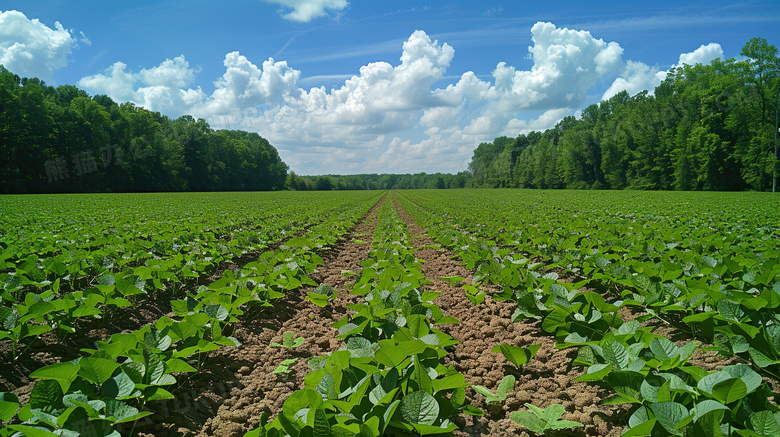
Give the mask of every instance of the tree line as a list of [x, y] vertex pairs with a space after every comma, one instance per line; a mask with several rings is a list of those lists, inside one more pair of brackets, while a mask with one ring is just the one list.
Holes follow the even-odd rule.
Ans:
[[538, 188], [688, 190], [771, 190], [774, 176], [779, 169], [775, 146], [776, 117], [780, 91], [780, 60], [777, 48], [761, 38], [754, 38], [746, 44], [741, 53], [745, 60], [716, 60], [708, 65], [684, 65], [670, 71], [667, 77], [652, 93], [643, 92], [631, 97], [625, 91], [583, 110], [580, 118], [567, 117], [547, 131], [522, 134], [516, 138], [498, 137], [491, 143], [482, 143], [475, 150], [468, 168], [474, 177], [473, 185], [480, 187], [515, 187]]
[[70, 85], [51, 87], [36, 78], [20, 78], [0, 65], [0, 193], [97, 192], [196, 191], [274, 190], [284, 188], [288, 167], [280, 158], [276, 149], [258, 134], [240, 131], [212, 130], [204, 120], [186, 116], [174, 119], [128, 103], [118, 104], [105, 95], [90, 96], [84, 91]]
[[371, 174], [300, 176], [292, 172], [287, 175], [286, 188], [299, 191], [324, 190], [376, 190], [399, 189], [439, 189], [464, 188], [472, 186], [472, 174], [466, 171], [455, 174], [437, 173], [430, 174], [426, 173], [406, 174]]
[[716, 60], [708, 65], [684, 65], [671, 70], [655, 91], [630, 96], [625, 91], [583, 110], [580, 118], [566, 117], [553, 128], [478, 144], [467, 170], [456, 174], [377, 174], [301, 176], [291, 173], [272, 145], [255, 133], [211, 129], [205, 120], [184, 116], [174, 119], [128, 103], [118, 104], [105, 95], [91, 96], [72, 85], [52, 87], [35, 78], [21, 78], [0, 66], [0, 193], [185, 191], [330, 190], [501, 187], [598, 189], [711, 190], [769, 190], [780, 169], [775, 146], [776, 116], [780, 102], [780, 60], [777, 48], [761, 38], [754, 38], [741, 50], [745, 60]]

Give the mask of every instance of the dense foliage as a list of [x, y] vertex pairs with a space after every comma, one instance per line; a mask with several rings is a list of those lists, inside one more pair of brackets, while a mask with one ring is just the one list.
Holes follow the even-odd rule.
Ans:
[[[114, 323], [137, 311], [139, 303], [156, 296], [170, 301], [171, 312], [151, 323], [94, 342], [94, 348], [73, 350], [67, 360], [31, 370], [29, 376], [37, 381], [25, 402], [10, 392], [0, 392], [0, 422], [9, 421], [0, 431], [0, 436], [38, 435], [131, 436], [137, 420], [153, 414], [148, 404], [174, 398], [188, 374], [199, 372], [210, 351], [225, 347], [240, 347], [240, 342], [230, 335], [245, 313], [272, 306], [274, 301], [304, 284], [315, 285], [308, 275], [324, 262], [315, 252], [335, 243], [382, 195], [374, 192], [349, 194], [269, 193], [195, 194], [104, 194], [63, 196], [3, 196], [0, 208], [0, 344], [9, 354], [1, 359], [15, 366], [35, 340], [50, 332], [48, 341], [63, 342], [67, 336], [78, 338], [102, 323]], [[254, 259], [235, 270], [226, 269], [219, 280], [200, 286], [221, 267], [248, 255]], [[212, 204], [215, 208], [192, 208], [193, 202]]]
[[299, 191], [316, 190], [379, 190], [402, 189], [442, 189], [471, 187], [472, 175], [465, 170], [456, 174], [433, 173], [397, 174], [373, 174], [339, 175], [300, 176], [291, 171], [287, 177], [286, 188]]
[[275, 148], [257, 134], [239, 131], [213, 131], [204, 120], [186, 116], [173, 120], [157, 112], [152, 112], [129, 103], [118, 104], [105, 95], [91, 96], [71, 85], [52, 87], [35, 78], [29, 79], [21, 78], [0, 66], [0, 193], [195, 191], [273, 190], [283, 188], [288, 167], [280, 158]]
[[[263, 412], [259, 427], [246, 435], [451, 435], [463, 421], [456, 416], [484, 414], [472, 404], [468, 380], [451, 364], [456, 340], [441, 329], [457, 321], [438, 305], [397, 208], [402, 207], [474, 274], [470, 280], [456, 276], [440, 278], [463, 286], [463, 296], [479, 309], [486, 296], [513, 302], [512, 322], [528, 321], [555, 339], [556, 348], [576, 348], [572, 362], [580, 381], [595, 384], [612, 392], [602, 403], [624, 405], [631, 417], [617, 422], [627, 436], [780, 436], [780, 412], [773, 389], [780, 380], [780, 231], [773, 194], [508, 190], [398, 191], [396, 205], [388, 195], [379, 210], [371, 251], [350, 286], [360, 301], [346, 305], [352, 315], [333, 322], [343, 346], [309, 362], [311, 370], [271, 422]], [[242, 346], [232, 334], [237, 323], [248, 323], [253, 312], [276, 306], [277, 299], [308, 287], [306, 298], [317, 306], [331, 306], [337, 289], [317, 284], [308, 276], [324, 263], [319, 250], [336, 244], [385, 192], [307, 193], [276, 192], [215, 194], [199, 193], [0, 196], [0, 344], [4, 360], [15, 367], [41, 337], [58, 344], [127, 317], [146, 298], [169, 300], [171, 311], [148, 324], [95, 341], [94, 347], [75, 349], [61, 362], [28, 369], [35, 382], [28, 400], [0, 391], [0, 436], [41, 435], [133, 435], [135, 422], [156, 412], [150, 405], [177, 396], [182, 381], [199, 372], [212, 350]], [[581, 425], [562, 418], [562, 405], [529, 405], [508, 417], [537, 434]], [[491, 350], [519, 368], [534, 358], [541, 345], [500, 343]], [[488, 405], [500, 404], [515, 384], [508, 374], [496, 387], [473, 386]], [[735, 360], [715, 368], [699, 367], [702, 349]], [[303, 339], [288, 331], [277, 346], [296, 349]], [[240, 264], [209, 283], [219, 269], [230, 263]], [[297, 358], [283, 361], [275, 373], [285, 373]]]
[[[478, 292], [484, 282], [501, 288], [492, 298], [517, 303], [512, 319], [536, 321], [543, 330], [556, 338], [556, 348], [578, 348], [573, 364], [586, 372], [576, 380], [597, 384], [615, 392], [602, 403], [628, 405], [632, 413], [623, 436], [780, 436], [780, 413], [768, 383], [780, 381], [780, 266], [778, 259], [780, 229], [771, 194], [582, 192], [565, 191], [474, 190], [464, 191], [399, 193], [400, 203], [442, 244], [450, 248], [475, 273], [473, 290]], [[714, 345], [706, 348], [725, 357], [739, 357], [736, 363], [711, 372], [688, 361], [699, 346], [697, 339]], [[688, 342], [668, 340], [664, 326], [673, 326], [688, 335]]]
[[474, 185], [484, 187], [648, 189], [661, 190], [771, 190], [773, 175], [778, 164], [775, 154], [776, 103], [780, 92], [780, 61], [776, 47], [759, 38], [754, 38], [741, 51], [746, 60], [715, 60], [709, 65], [683, 65], [670, 71], [666, 79], [651, 93], [643, 92], [631, 97], [625, 91], [583, 110], [581, 118], [566, 117], [552, 129], [520, 135], [516, 138], [500, 137], [489, 143], [479, 144], [468, 167], [475, 177]]
[[355, 313], [334, 323], [344, 344], [339, 350], [309, 361], [311, 370], [305, 377], [305, 387], [293, 393], [285, 402], [281, 413], [269, 424], [266, 413], [261, 419], [261, 427], [248, 433], [244, 437], [267, 436], [382, 436], [423, 435], [450, 436], [459, 427], [450, 420], [459, 413], [480, 415], [484, 413], [466, 403], [466, 379], [452, 366], [445, 366], [447, 349], [458, 342], [438, 328], [442, 324], [458, 323], [457, 319], [447, 316], [433, 301], [440, 293], [423, 289], [431, 282], [424, 278], [420, 263], [414, 256], [415, 249], [408, 247], [409, 235], [389, 198], [381, 205], [370, 257], [362, 262], [363, 269], [350, 292], [363, 297], [363, 302], [347, 305]]

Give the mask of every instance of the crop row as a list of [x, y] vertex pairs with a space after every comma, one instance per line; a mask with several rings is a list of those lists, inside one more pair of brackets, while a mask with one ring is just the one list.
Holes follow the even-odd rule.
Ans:
[[[210, 352], [224, 346], [240, 347], [239, 341], [230, 335], [238, 322], [257, 309], [273, 305], [273, 301], [304, 284], [315, 284], [308, 276], [323, 261], [315, 252], [334, 242], [379, 199], [376, 194], [337, 211], [331, 211], [332, 215], [326, 220], [310, 223], [305, 236], [288, 239], [276, 249], [265, 252], [257, 259], [236, 270], [225, 270], [221, 279], [171, 301], [172, 314], [128, 333], [115, 334], [103, 341], [97, 341], [94, 348], [82, 349], [82, 355], [74, 360], [51, 365], [35, 370], [30, 376], [37, 379], [27, 403], [20, 406], [17, 397], [10, 393], [0, 393], [0, 421], [12, 420], [11, 424], [0, 431], [3, 436], [18, 435], [115, 436], [132, 434], [136, 421], [151, 414], [145, 407], [150, 402], [173, 398], [177, 387], [193, 372], [198, 370]], [[57, 312], [56, 299], [38, 301], [26, 308], [28, 313], [48, 315]], [[23, 319], [24, 326], [41, 326], [47, 320]]]
[[[104, 199], [84, 196], [73, 196], [95, 206], [104, 200], [114, 215], [75, 213], [79, 210], [24, 211], [26, 196], [4, 207], [19, 206], [14, 214], [3, 215], [3, 235], [0, 245], [0, 341], [9, 341], [12, 345], [9, 358], [14, 362], [38, 336], [54, 329], [61, 340], [67, 335], [76, 333], [79, 323], [108, 317], [119, 309], [131, 306], [151, 293], [165, 293], [170, 296], [201, 283], [221, 265], [259, 254], [261, 250], [310, 229], [317, 246], [330, 245], [349, 222], [334, 221], [333, 216], [341, 211], [351, 211], [352, 205], [378, 200], [377, 194], [331, 198], [327, 196], [282, 199], [271, 196], [250, 198], [247, 193], [225, 194], [219, 203], [212, 196], [200, 195], [194, 197], [226, 209], [218, 213], [204, 207], [197, 215], [192, 212], [191, 198], [161, 194], [153, 200], [171, 202], [163, 206], [113, 204], [117, 199], [126, 202], [131, 198], [108, 196]], [[46, 218], [34, 223], [24, 217], [25, 211], [34, 217], [41, 214]], [[35, 196], [42, 203], [51, 197]], [[297, 288], [294, 282], [286, 285], [287, 289]], [[235, 202], [253, 201], [249, 206]]]
[[[780, 414], [776, 405], [766, 400], [773, 394], [758, 372], [776, 378], [780, 340], [777, 311], [780, 300], [776, 261], [766, 256], [776, 253], [776, 229], [753, 229], [734, 235], [726, 225], [718, 229], [713, 218], [705, 231], [682, 224], [669, 228], [671, 218], [627, 213], [620, 216], [611, 213], [576, 210], [564, 215], [552, 213], [561, 206], [542, 206], [537, 198], [530, 202], [515, 191], [489, 197], [440, 198], [418, 192], [399, 195], [402, 204], [439, 242], [455, 251], [468, 268], [475, 268], [475, 286], [467, 286], [467, 297], [479, 303], [481, 281], [501, 286], [494, 299], [510, 299], [518, 303], [513, 320], [538, 320], [542, 329], [556, 337], [557, 348], [578, 347], [580, 352], [573, 364], [586, 369], [579, 379], [610, 387], [616, 394], [603, 402], [630, 405], [633, 411], [624, 435], [736, 435], [769, 436], [780, 434]], [[727, 356], [739, 355], [744, 362], [712, 372], [687, 363], [698, 344], [694, 341], [678, 345], [651, 330], [652, 319], [674, 320], [700, 338], [715, 341], [717, 350]], [[633, 308], [639, 315], [631, 320], [623, 320], [621, 308]], [[561, 282], [558, 273], [574, 277], [574, 282]]]
[[285, 401], [282, 411], [268, 424], [266, 415], [261, 418], [261, 426], [246, 436], [317, 435], [323, 436], [446, 435], [458, 428], [450, 419], [461, 413], [482, 414], [480, 410], [466, 404], [466, 378], [452, 367], [443, 365], [443, 359], [456, 341], [436, 327], [443, 324], [458, 322], [445, 314], [433, 301], [440, 293], [422, 290], [430, 282], [424, 279], [420, 265], [408, 243], [409, 235], [389, 200], [382, 205], [370, 256], [360, 264], [364, 267], [350, 292], [363, 300], [347, 307], [354, 313], [333, 323], [344, 343], [340, 350], [309, 360], [311, 371], [306, 375], [304, 388], [295, 392]]

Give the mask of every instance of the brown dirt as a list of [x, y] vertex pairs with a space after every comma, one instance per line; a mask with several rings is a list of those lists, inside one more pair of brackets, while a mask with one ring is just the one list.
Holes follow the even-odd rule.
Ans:
[[[282, 409], [282, 405], [293, 391], [303, 387], [303, 380], [309, 369], [306, 360], [337, 349], [341, 342], [336, 338], [337, 330], [331, 327], [332, 323], [347, 313], [346, 306], [353, 298], [348, 291], [352, 278], [341, 273], [347, 269], [357, 273], [363, 268], [358, 264], [367, 257], [371, 247], [370, 242], [377, 224], [380, 202], [363, 217], [349, 235], [335, 246], [320, 253], [325, 263], [311, 277], [315, 282], [333, 287], [337, 293], [330, 305], [321, 309], [305, 299], [306, 289], [290, 293], [265, 312], [237, 324], [234, 336], [242, 342], [242, 347], [221, 349], [212, 353], [205, 367], [176, 393], [177, 400], [154, 403], [155, 414], [145, 423], [139, 423], [141, 436], [239, 436], [257, 426], [260, 414], [265, 411], [273, 416]], [[306, 339], [297, 349], [270, 347], [271, 342], [281, 343], [283, 334], [289, 330]], [[288, 375], [272, 373], [283, 360], [297, 358]]]
[[[461, 429], [456, 436], [506, 436], [513, 435], [530, 436], [525, 429], [508, 418], [510, 413], [525, 408], [525, 402], [543, 408], [553, 404], [561, 404], [567, 409], [562, 419], [580, 421], [586, 427], [572, 431], [563, 431], [554, 435], [589, 436], [618, 436], [627, 422], [628, 413], [619, 406], [601, 406], [598, 401], [609, 396], [607, 390], [574, 381], [582, 372], [572, 368], [571, 363], [576, 355], [576, 349], [555, 349], [555, 339], [543, 332], [534, 322], [510, 322], [514, 304], [508, 301], [495, 302], [488, 295], [482, 304], [475, 306], [465, 297], [465, 291], [439, 278], [450, 276], [466, 277], [466, 283], [471, 283], [472, 274], [455, 260], [453, 252], [439, 247], [401, 206], [396, 204], [400, 217], [406, 224], [412, 238], [412, 246], [420, 248], [415, 255], [424, 262], [422, 270], [426, 278], [434, 282], [432, 289], [442, 292], [436, 302], [445, 314], [456, 317], [461, 323], [442, 327], [444, 331], [459, 341], [448, 363], [464, 374], [469, 384], [483, 386], [494, 391], [504, 375], [513, 374], [516, 378], [515, 388], [499, 406], [486, 406], [483, 396], [469, 389], [467, 393], [473, 404], [487, 413], [482, 417], [467, 417], [460, 423]], [[532, 344], [542, 344], [536, 356], [519, 370], [500, 354], [491, 352], [493, 347], [502, 343], [526, 347]]]

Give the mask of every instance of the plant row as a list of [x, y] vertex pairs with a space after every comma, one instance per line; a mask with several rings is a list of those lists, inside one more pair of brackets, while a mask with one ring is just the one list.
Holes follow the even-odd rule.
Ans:
[[[560, 220], [548, 220], [559, 228], [553, 229], [544, 225], [547, 220], [543, 215], [526, 227], [516, 216], [514, 204], [511, 209], [498, 202], [481, 200], [483, 206], [492, 210], [491, 218], [483, 213], [484, 222], [473, 226], [473, 209], [466, 208], [463, 214], [450, 216], [461, 233], [481, 238], [480, 243], [471, 243], [471, 264], [480, 263], [480, 274], [502, 275], [500, 259], [509, 255], [521, 259], [553, 259], [548, 268], [557, 268], [568, 274], [589, 278], [588, 285], [618, 295], [621, 303], [640, 307], [650, 314], [668, 323], [672, 322], [700, 339], [714, 343], [723, 356], [737, 355], [761, 368], [763, 373], [780, 380], [780, 321], [776, 309], [780, 303], [780, 230], [771, 226], [751, 226], [749, 211], [742, 217], [721, 212], [729, 222], [716, 222], [711, 212], [705, 211], [697, 217], [672, 216], [661, 219], [629, 213], [621, 220], [604, 212], [599, 216], [592, 215], [591, 226], [575, 217], [565, 229]], [[446, 201], [429, 205], [430, 210], [454, 212]], [[693, 227], [702, 217], [710, 217], [707, 227]], [[453, 239], [457, 234], [447, 230]], [[606, 230], [597, 226], [604, 222]], [[731, 222], [742, 222], [738, 227]], [[681, 223], [674, 224], [670, 217]]]
[[443, 324], [458, 323], [456, 319], [445, 315], [433, 301], [439, 293], [422, 290], [430, 282], [425, 280], [408, 240], [408, 234], [388, 198], [381, 207], [371, 253], [361, 264], [363, 268], [352, 289], [352, 293], [362, 298], [362, 302], [348, 305], [353, 314], [333, 323], [344, 343], [340, 350], [309, 360], [311, 370], [305, 377], [304, 388], [293, 393], [286, 401], [274, 420], [269, 423], [264, 414], [259, 428], [246, 434], [247, 436], [316, 435], [324, 436], [449, 435], [459, 427], [451, 421], [459, 414], [483, 414], [480, 410], [466, 404], [466, 378], [442, 361], [456, 341], [436, 327]]
[[164, 316], [155, 322], [128, 333], [118, 333], [103, 341], [97, 341], [94, 348], [82, 349], [82, 356], [73, 360], [54, 364], [35, 370], [30, 376], [37, 379], [27, 403], [20, 406], [17, 397], [10, 393], [0, 393], [0, 421], [12, 421], [0, 431], [3, 436], [20, 435], [111, 436], [132, 435], [137, 420], [153, 414], [145, 409], [148, 403], [173, 398], [177, 387], [187, 379], [189, 374], [198, 370], [211, 352], [224, 346], [238, 347], [241, 343], [231, 335], [239, 321], [268, 306], [289, 291], [314, 282], [308, 277], [323, 260], [315, 252], [346, 232], [349, 227], [371, 207], [371, 202], [363, 202], [335, 214], [329, 222], [311, 227], [306, 238], [291, 238], [275, 250], [263, 253], [259, 258], [237, 270], [226, 270], [220, 279], [170, 302], [173, 316]]
[[[338, 232], [353, 221], [340, 222], [335, 219], [343, 211], [353, 211], [349, 205], [364, 205], [377, 200], [379, 196], [375, 193], [370, 197], [347, 197], [334, 202], [298, 203], [293, 199], [260, 202], [269, 212], [213, 225], [190, 219], [187, 213], [175, 211], [181, 218], [174, 223], [168, 215], [153, 221], [153, 225], [140, 225], [137, 234], [116, 231], [110, 222], [84, 230], [72, 231], [84, 236], [84, 241], [51, 246], [36, 244], [22, 251], [15, 245], [29, 242], [24, 236], [40, 236], [25, 227], [18, 233], [23, 235], [0, 252], [0, 276], [0, 341], [11, 342], [10, 360], [16, 360], [29, 345], [42, 334], [55, 330], [59, 339], [76, 332], [78, 325], [104, 318], [108, 319], [120, 309], [132, 306], [152, 292], [168, 288], [168, 296], [176, 297], [176, 290], [194, 286], [219, 265], [234, 261], [252, 251], [276, 244], [308, 229], [318, 239], [313, 243], [319, 246], [332, 244]], [[59, 237], [48, 234], [49, 243], [60, 243]], [[286, 214], [285, 225], [275, 228]], [[58, 215], [57, 220], [77, 220]], [[123, 222], [123, 230], [127, 230], [131, 222]], [[81, 216], [81, 224], [91, 219]], [[139, 207], [142, 211], [151, 212], [155, 210]], [[241, 212], [240, 208], [232, 211], [233, 215]], [[255, 239], [250, 247], [247, 238]]]
[[[624, 320], [620, 311], [624, 306], [648, 310], [639, 288], [626, 284], [620, 290], [621, 294], [608, 301], [604, 294], [583, 288], [602, 277], [587, 278], [573, 282], [560, 282], [558, 273], [542, 270], [543, 264], [529, 261], [524, 245], [502, 246], [487, 237], [495, 230], [488, 226], [470, 226], [469, 208], [456, 213], [446, 205], [446, 212], [410, 201], [406, 194], [400, 198], [404, 207], [426, 226], [438, 241], [455, 251], [467, 266], [476, 270], [475, 280], [493, 283], [503, 288], [494, 299], [511, 299], [518, 304], [512, 320], [536, 319], [543, 330], [555, 336], [558, 348], [576, 347], [580, 350], [573, 364], [585, 367], [585, 374], [577, 379], [611, 388], [615, 395], [603, 401], [607, 404], [630, 404], [633, 410], [624, 436], [654, 435], [730, 435], [771, 436], [780, 434], [780, 414], [776, 405], [767, 400], [773, 393], [756, 370], [767, 370], [758, 363], [731, 365], [713, 373], [687, 362], [699, 344], [693, 341], [678, 345], [642, 324], [658, 314], [675, 311], [675, 299], [654, 307], [632, 320]], [[735, 290], [721, 289], [725, 297], [708, 312], [704, 301], [695, 319], [687, 315], [683, 320], [698, 332], [707, 331], [706, 321], [724, 322], [712, 329], [733, 347], [727, 353], [746, 352], [761, 347], [765, 354], [775, 353], [777, 346], [768, 344], [777, 327], [776, 308], [777, 290], [771, 289], [749, 296]], [[501, 216], [501, 205], [494, 205], [489, 222], [496, 223], [504, 219], [504, 233], [535, 233], [533, 223], [510, 230], [514, 219], [509, 215]], [[473, 299], [478, 287], [472, 286], [466, 292]], [[744, 311], [737, 319], [731, 315], [735, 311]], [[725, 302], [735, 302], [729, 313]], [[571, 265], [564, 271], [571, 273]]]

